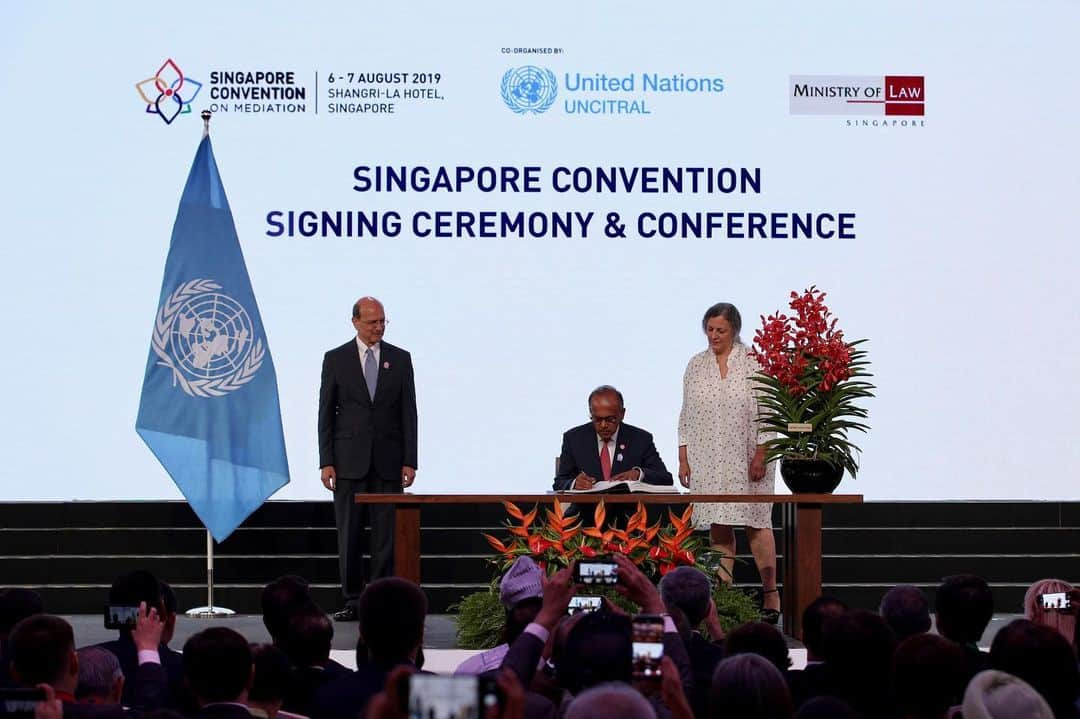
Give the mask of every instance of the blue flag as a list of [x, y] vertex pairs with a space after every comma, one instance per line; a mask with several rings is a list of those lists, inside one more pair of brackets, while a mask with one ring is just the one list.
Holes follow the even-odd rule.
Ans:
[[263, 327], [209, 138], [205, 136], [198, 148], [180, 203], [172, 234], [146, 368], [136, 428], [139, 435], [163, 465], [214, 539], [221, 542], [270, 496], [289, 481], [275, 372]]

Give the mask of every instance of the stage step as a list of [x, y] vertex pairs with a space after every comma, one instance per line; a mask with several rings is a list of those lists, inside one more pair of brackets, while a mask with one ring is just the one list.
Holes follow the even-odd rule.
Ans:
[[[1024, 590], [1035, 580], [1066, 575], [1080, 566], [1080, 503], [1040, 502], [885, 502], [825, 507], [823, 538], [825, 591], [860, 607], [875, 608], [884, 592], [896, 583], [913, 583], [931, 592], [945, 575], [970, 572], [985, 577], [994, 587], [998, 612], [1019, 612]], [[0, 503], [0, 585], [38, 587], [52, 611], [71, 613], [100, 612], [113, 577], [131, 569], [146, 568], [175, 585], [182, 606], [205, 605], [205, 531], [185, 503], [177, 502]], [[258, 612], [260, 587], [280, 574], [298, 573], [312, 582], [318, 601], [329, 610], [338, 606], [336, 537], [331, 502], [268, 502], [223, 543], [216, 546], [216, 603], [244, 612]], [[422, 507], [422, 574], [433, 612], [441, 612], [465, 595], [483, 588], [492, 580], [491, 551], [480, 532], [504, 536], [505, 511], [498, 505], [448, 505]], [[736, 584], [752, 587], [758, 582], [751, 556], [741, 553], [735, 571]], [[742, 531], [737, 533], [740, 552], [749, 551]]]

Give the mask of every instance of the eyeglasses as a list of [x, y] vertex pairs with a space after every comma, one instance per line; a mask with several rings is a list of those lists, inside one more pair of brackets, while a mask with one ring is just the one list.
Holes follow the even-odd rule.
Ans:
[[385, 319], [378, 320], [372, 320], [364, 321], [360, 320], [359, 323], [363, 325], [368, 326], [382, 325], [384, 326], [389, 324], [389, 320]]
[[600, 424], [616, 424], [619, 420], [619, 416], [609, 416], [599, 417], [594, 415], [590, 415], [591, 420], [595, 423]]

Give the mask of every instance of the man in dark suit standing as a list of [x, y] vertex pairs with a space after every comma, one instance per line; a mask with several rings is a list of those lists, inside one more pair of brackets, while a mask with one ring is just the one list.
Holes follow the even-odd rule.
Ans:
[[356, 602], [364, 585], [362, 562], [362, 536], [366, 514], [371, 518], [370, 580], [393, 575], [394, 506], [390, 505], [357, 505], [354, 500], [355, 493], [399, 493], [414, 483], [417, 464], [417, 413], [413, 370], [409, 353], [382, 340], [387, 321], [382, 303], [371, 297], [363, 297], [353, 305], [352, 322], [358, 336], [325, 354], [322, 370], [318, 420], [321, 481], [334, 495], [341, 581], [346, 603], [343, 610], [334, 615], [338, 621], [356, 621]]
[[558, 472], [554, 480], [554, 489], [558, 491], [572, 489], [584, 490], [592, 488], [599, 481], [623, 482], [638, 481], [656, 485], [673, 485], [673, 478], [665, 466], [655, 446], [652, 435], [646, 431], [622, 422], [625, 412], [622, 394], [612, 386], [604, 385], [590, 392], [588, 400], [591, 422], [570, 429], [564, 433]]

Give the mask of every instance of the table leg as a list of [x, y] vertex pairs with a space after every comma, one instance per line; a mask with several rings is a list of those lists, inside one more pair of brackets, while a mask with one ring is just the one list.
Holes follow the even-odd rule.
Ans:
[[785, 599], [790, 602], [791, 636], [802, 639], [801, 616], [806, 607], [821, 595], [822, 581], [822, 505], [818, 503], [797, 503], [790, 510], [794, 526], [789, 528], [792, 539], [785, 538], [785, 548], [791, 548], [792, 557], [785, 556], [785, 577], [792, 579], [792, 586], [789, 590], [785, 582]]
[[415, 582], [420, 584], [420, 506], [416, 504], [396, 504], [395, 509], [395, 542], [394, 551], [396, 576]]

